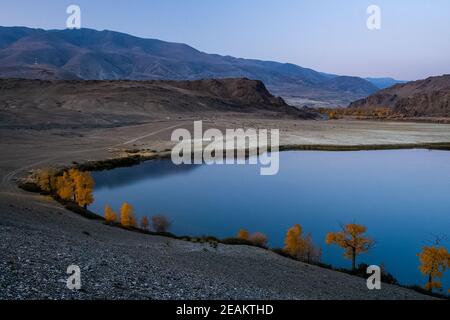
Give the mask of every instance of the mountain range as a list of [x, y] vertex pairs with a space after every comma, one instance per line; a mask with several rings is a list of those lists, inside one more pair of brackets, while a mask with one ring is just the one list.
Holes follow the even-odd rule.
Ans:
[[394, 84], [397, 80], [389, 79], [366, 79], [349, 76], [341, 76], [324, 73], [292, 64], [231, 57], [204, 53], [185, 44], [167, 42], [154, 39], [145, 39], [118, 32], [87, 29], [73, 30], [46, 30], [21, 27], [0, 27], [0, 77], [7, 78], [47, 79], [72, 80], [76, 79], [91, 80], [190, 80], [217, 78], [247, 78], [263, 81], [270, 91], [274, 94], [282, 96], [294, 104], [314, 106], [321, 103], [327, 106], [345, 106], [352, 101], [365, 97], [390, 84]]
[[349, 108], [390, 108], [394, 113], [410, 117], [450, 117], [450, 75], [444, 75], [442, 76], [432, 77], [422, 80], [414, 81], [403, 84], [398, 84], [378, 92], [366, 98], [353, 102]]

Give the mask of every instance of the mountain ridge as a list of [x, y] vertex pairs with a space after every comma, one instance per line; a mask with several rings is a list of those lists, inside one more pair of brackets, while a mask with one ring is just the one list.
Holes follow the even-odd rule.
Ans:
[[228, 114], [236, 114], [240, 117], [255, 114], [259, 117], [302, 119], [315, 119], [320, 116], [312, 110], [300, 109], [287, 105], [283, 99], [272, 95], [260, 80], [238, 79], [215, 79], [187, 81], [161, 80], [136, 81], [130, 80], [49, 80], [0, 79], [0, 128], [31, 128], [35, 129], [103, 127], [134, 125], [167, 118], [189, 118], [207, 114], [221, 116]]
[[284, 96], [299, 96], [313, 99], [338, 100], [341, 105], [373, 93], [379, 89], [369, 81], [359, 77], [340, 76], [322, 73], [309, 68], [304, 68], [291, 63], [238, 58], [202, 52], [186, 44], [162, 41], [157, 39], [145, 39], [119, 32], [106, 30], [100, 31], [91, 29], [69, 30], [55, 30], [33, 29], [25, 27], [0, 27], [0, 78], [12, 77], [69, 80], [73, 79], [96, 80], [195, 80], [217, 78], [247, 78], [263, 81], [273, 94]]
[[405, 83], [406, 84], [398, 84], [378, 92], [368, 97], [354, 102], [349, 105], [350, 108], [360, 108], [364, 109], [377, 108], [389, 108], [395, 113], [412, 117], [450, 117], [450, 75], [442, 75]]

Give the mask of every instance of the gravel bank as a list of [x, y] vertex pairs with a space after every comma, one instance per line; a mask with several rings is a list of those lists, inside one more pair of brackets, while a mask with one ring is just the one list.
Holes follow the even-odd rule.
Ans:
[[[290, 260], [264, 250], [252, 247], [219, 245], [216, 249], [207, 244], [198, 244], [130, 232], [85, 219], [70, 212], [48, 200], [24, 194], [24, 195], [0, 195], [0, 279], [0, 299], [422, 299], [426, 297], [412, 291], [384, 284], [381, 291], [369, 291], [363, 279]], [[82, 278], [82, 291], [73, 292], [66, 288], [66, 268], [73, 264], [80, 266]]]

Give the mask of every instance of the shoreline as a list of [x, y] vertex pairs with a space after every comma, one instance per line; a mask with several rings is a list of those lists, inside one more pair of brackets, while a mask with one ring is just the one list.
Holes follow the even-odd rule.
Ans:
[[[418, 149], [429, 150], [450, 151], [450, 142], [442, 142], [438, 143], [421, 143], [389, 144], [359, 145], [349, 145], [303, 144], [292, 144], [280, 145], [278, 152], [301, 151], [345, 152], [370, 151], [401, 150], [416, 150]], [[82, 171], [94, 171], [112, 170], [116, 168], [126, 167], [130, 167], [147, 161], [169, 159], [171, 155], [171, 151], [166, 150], [159, 152], [153, 152], [149, 156], [145, 150], [137, 150], [132, 152], [126, 152], [126, 156], [100, 160], [88, 161], [84, 163], [77, 163], [72, 166], [63, 169], [77, 168]], [[247, 157], [250, 151], [247, 148], [246, 155]], [[234, 152], [238, 151], [235, 148]], [[271, 151], [269, 147], [268, 152]]]

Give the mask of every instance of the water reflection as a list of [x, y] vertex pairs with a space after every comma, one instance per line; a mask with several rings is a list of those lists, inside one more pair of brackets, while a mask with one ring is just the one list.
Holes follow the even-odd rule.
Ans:
[[181, 175], [197, 169], [201, 165], [176, 165], [168, 160], [154, 160], [145, 162], [131, 168], [119, 168], [112, 170], [100, 172], [94, 172], [93, 176], [95, 180], [95, 184], [96, 190], [101, 190], [105, 188], [115, 188], [126, 185], [136, 183], [143, 180], [150, 179], [161, 179], [173, 175]]

